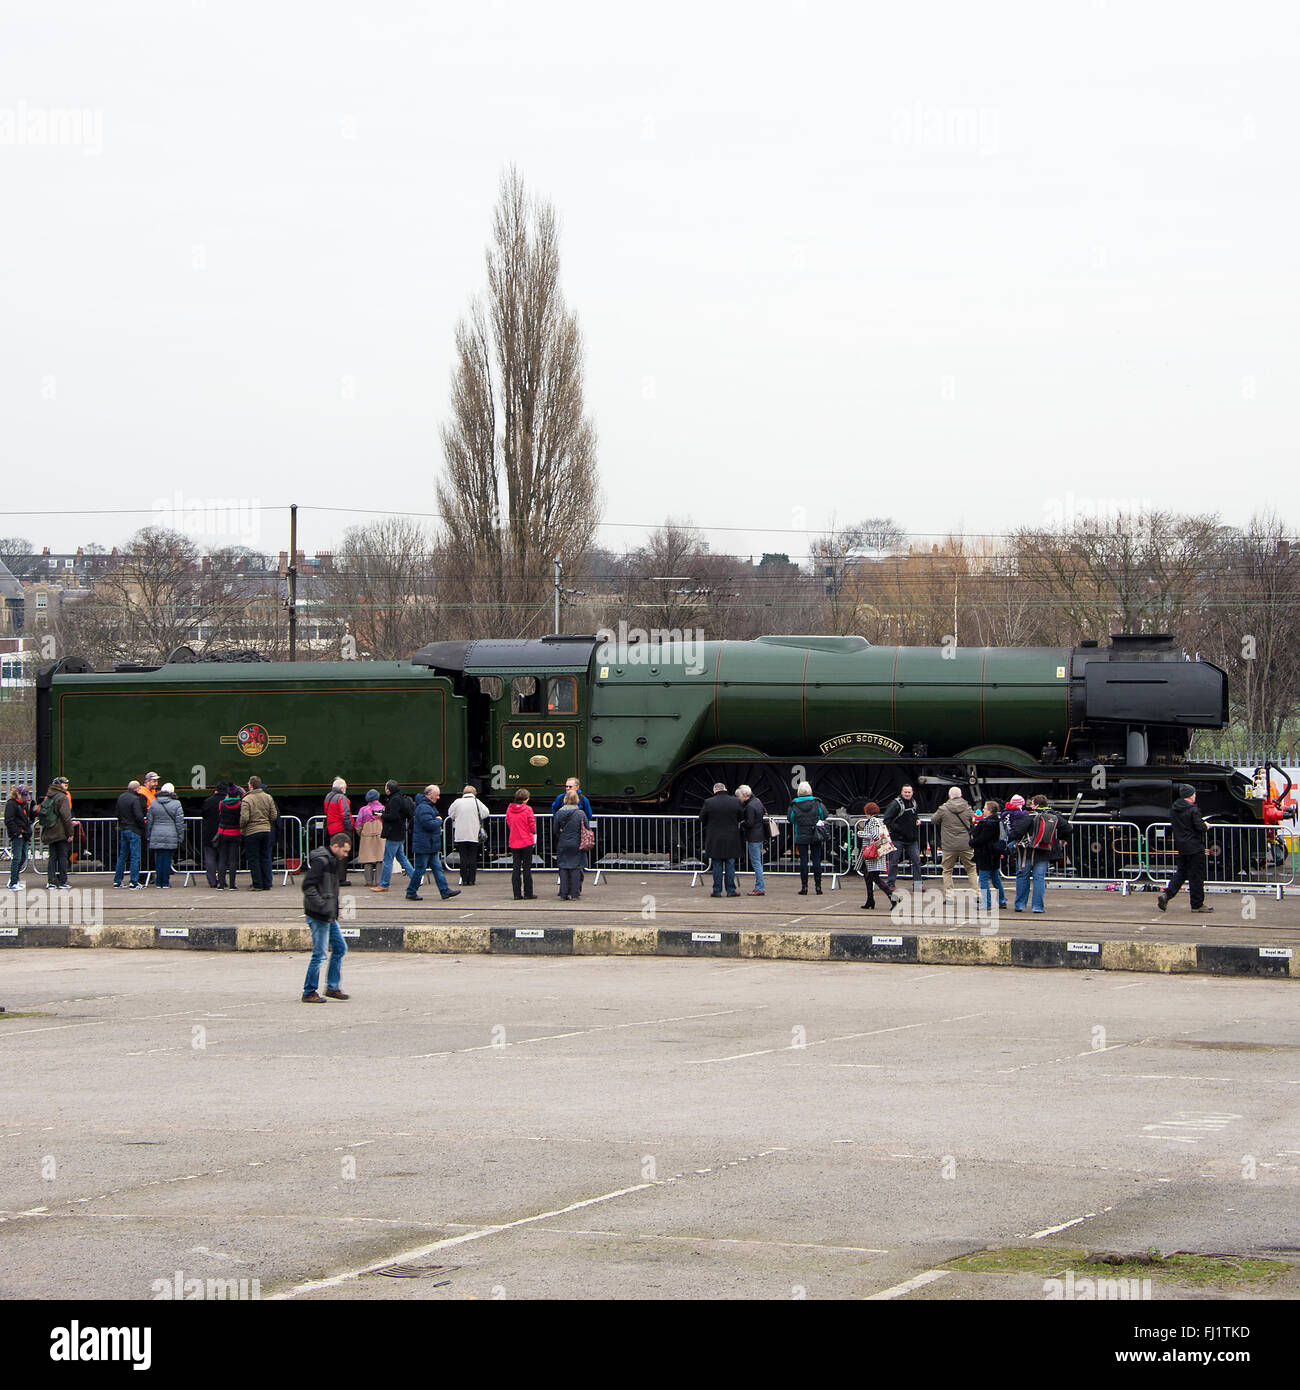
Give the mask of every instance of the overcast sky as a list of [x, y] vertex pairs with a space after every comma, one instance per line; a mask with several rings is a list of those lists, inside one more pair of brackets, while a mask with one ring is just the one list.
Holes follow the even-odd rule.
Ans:
[[[120, 541], [173, 499], [243, 498], [261, 507], [248, 542], [271, 551], [287, 545], [287, 502], [349, 509], [301, 515], [300, 545], [323, 550], [368, 507], [433, 512], [456, 320], [484, 284], [484, 252], [501, 171], [511, 161], [561, 215], [564, 290], [585, 334], [587, 402], [599, 434], [607, 545], [630, 543], [670, 513], [712, 528], [715, 549], [806, 551], [806, 530], [871, 514], [892, 515], [908, 532], [999, 532], [1100, 508], [1164, 504], [1240, 522], [1268, 502], [1299, 527], [1298, 12], [1292, 3], [1082, 3], [750, 4], [404, 3], [10, 0], [0, 28], [0, 404], [4, 531], [59, 548]], [[19, 516], [22, 511], [75, 508], [94, 515]]]

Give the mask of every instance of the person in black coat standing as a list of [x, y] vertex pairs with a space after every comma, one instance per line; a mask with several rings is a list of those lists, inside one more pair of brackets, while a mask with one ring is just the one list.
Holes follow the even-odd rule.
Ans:
[[201, 804], [203, 858], [205, 874], [209, 888], [218, 888], [218, 848], [219, 808], [228, 788], [228, 783], [224, 780], [217, 782], [213, 793]]
[[921, 891], [921, 856], [919, 847], [918, 808], [911, 784], [903, 784], [898, 797], [886, 806], [882, 818], [894, 846], [889, 859], [886, 887], [892, 898], [901, 861], [905, 856], [909, 861], [914, 893]]
[[33, 811], [30, 789], [24, 784], [14, 789], [5, 805], [4, 816], [4, 827], [9, 839], [12, 858], [8, 886], [12, 891], [19, 891], [21, 871], [28, 858], [33, 830]]
[[741, 852], [741, 825], [744, 815], [740, 799], [728, 792], [724, 783], [715, 783], [712, 795], [704, 803], [699, 817], [703, 828], [704, 850], [711, 861], [713, 884], [712, 897], [723, 897], [724, 873], [727, 896], [739, 896], [735, 880], [736, 864]]
[[1178, 788], [1180, 796], [1173, 804], [1171, 817], [1178, 860], [1177, 868], [1167, 887], [1157, 898], [1157, 907], [1165, 912], [1169, 900], [1175, 896], [1184, 881], [1188, 882], [1191, 912], [1210, 913], [1214, 909], [1204, 904], [1207, 825], [1196, 807], [1196, 791], [1191, 785], [1183, 784]]

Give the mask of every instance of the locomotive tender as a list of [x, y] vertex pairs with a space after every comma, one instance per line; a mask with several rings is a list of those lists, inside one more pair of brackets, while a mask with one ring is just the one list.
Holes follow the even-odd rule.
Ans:
[[259, 774], [286, 810], [316, 811], [334, 776], [343, 775], [354, 795], [394, 777], [407, 791], [434, 781], [453, 794], [470, 781], [497, 807], [523, 786], [547, 803], [572, 775], [603, 810], [694, 810], [717, 782], [749, 783], [772, 811], [782, 811], [805, 776], [829, 807], [854, 811], [912, 781], [924, 809], [935, 807], [953, 781], [979, 796], [1043, 793], [1065, 806], [1126, 820], [1166, 819], [1177, 783], [1194, 784], [1203, 810], [1233, 820], [1258, 821], [1258, 802], [1244, 796], [1248, 781], [1230, 767], [1188, 760], [1192, 731], [1224, 726], [1228, 711], [1227, 675], [1209, 662], [1188, 659], [1166, 635], [1119, 635], [1107, 646], [1018, 648], [874, 647], [861, 637], [769, 636], [749, 641], [624, 643], [602, 635], [427, 644], [407, 662], [288, 662], [199, 660], [182, 648], [163, 665], [96, 672], [74, 658], [41, 669], [37, 681], [38, 779], [68, 775], [79, 810], [108, 809], [127, 781], [155, 768], [190, 802], [206, 796], [217, 780]]

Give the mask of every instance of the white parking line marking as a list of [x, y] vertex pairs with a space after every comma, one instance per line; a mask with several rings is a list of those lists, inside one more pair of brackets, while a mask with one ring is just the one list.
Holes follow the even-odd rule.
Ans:
[[930, 1270], [898, 1285], [868, 1296], [867, 1301], [887, 1300], [899, 1297], [915, 1289], [931, 1283], [949, 1275], [952, 1271], [944, 1270]]
[[420, 1060], [434, 1057], [458, 1055], [480, 1051], [500, 1051], [530, 1043], [584, 1036], [600, 1032], [650, 1026], [671, 1022], [696, 1020], [730, 1015], [770, 1007], [767, 1005], [758, 1005], [743, 1009], [732, 1009], [692, 1015], [676, 1016], [611, 1025], [605, 1025], [553, 1035], [543, 1035], [475, 1046], [470, 1048], [446, 1050], [424, 1054], [409, 1055], [403, 1060]]
[[1098, 1215], [1111, 1211], [1114, 1207], [1105, 1207], [1100, 1212], [1090, 1213], [1060, 1224], [1032, 1234], [1028, 1239], [1039, 1239], [1059, 1232], [1081, 1223], [1086, 1220], [1094, 1218]]
[[[320, 1280], [309, 1281], [272, 1296], [272, 1301], [284, 1301], [300, 1294], [337, 1286], [349, 1280], [387, 1266], [407, 1263], [444, 1249], [470, 1242], [620, 1198], [626, 1195], [668, 1185], [681, 1180], [686, 1175], [678, 1175], [672, 1178], [641, 1183], [510, 1222], [478, 1228], [461, 1235], [447, 1238], [395, 1255], [391, 1255], [362, 1267]], [[740, 1162], [788, 1150], [775, 1148], [732, 1162]]]
[[771, 1048], [714, 1058], [688, 1060], [686, 1065], [699, 1065], [737, 1060], [787, 1051], [802, 1051], [820, 1045], [944, 1024], [984, 1016], [987, 1011], [966, 1015], [955, 1016], [913, 1024], [897, 1026], [805, 1042], [797, 1046], [793, 1044], [778, 1048]]
[[888, 1254], [888, 1250], [870, 1247], [858, 1247], [828, 1244], [754, 1240], [750, 1239], [667, 1235], [652, 1233], [570, 1229], [564, 1228], [542, 1227], [544, 1232], [580, 1236], [609, 1237], [631, 1240], [648, 1240], [700, 1244], [732, 1244], [762, 1246], [790, 1249], [806, 1249], [852, 1253], [871, 1253]]

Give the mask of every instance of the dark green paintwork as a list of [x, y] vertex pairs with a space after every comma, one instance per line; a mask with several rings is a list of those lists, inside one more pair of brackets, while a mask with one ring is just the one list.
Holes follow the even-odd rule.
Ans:
[[[185, 798], [204, 795], [217, 780], [233, 778], [243, 784], [255, 772], [278, 795], [323, 795], [336, 775], [344, 777], [354, 795], [393, 777], [407, 790], [434, 781], [459, 788], [465, 778], [465, 703], [448, 681], [410, 663], [181, 664], [141, 673], [57, 674], [52, 683], [51, 767], [69, 778], [77, 798], [116, 796], [128, 781], [154, 769]], [[268, 746], [259, 756], [245, 756], [233, 740], [251, 723], [286, 741]]]

